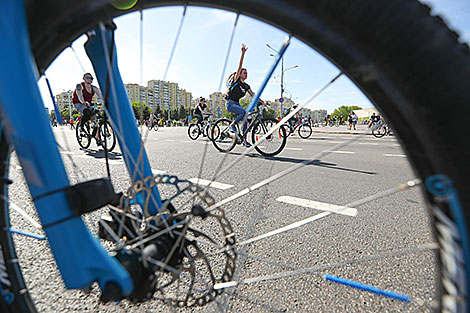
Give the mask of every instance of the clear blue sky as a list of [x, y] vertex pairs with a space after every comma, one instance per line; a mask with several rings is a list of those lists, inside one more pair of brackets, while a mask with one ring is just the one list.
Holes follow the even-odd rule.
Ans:
[[[178, 82], [180, 87], [192, 92], [193, 98], [201, 96], [207, 97], [211, 93], [218, 90], [229, 41], [236, 15], [230, 12], [196, 7], [188, 7], [181, 34], [167, 75], [166, 80]], [[116, 40], [120, 70], [124, 83], [136, 83], [146, 86], [149, 79], [163, 79], [164, 74], [182, 15], [183, 7], [167, 7], [144, 11], [143, 22], [143, 62], [142, 73], [140, 69], [140, 14], [129, 14], [114, 20], [117, 25]], [[284, 32], [245, 16], [240, 16], [224, 78], [238, 67], [241, 43], [245, 43], [248, 47], [244, 64], [248, 71], [248, 82], [255, 93], [274, 60], [266, 43], [277, 49], [281, 47], [287, 36]], [[299, 66], [285, 72], [284, 80], [285, 90], [284, 96], [291, 97], [296, 102], [301, 103], [332, 78], [340, 71], [321, 56], [298, 40], [293, 39], [285, 55], [285, 69], [295, 65]], [[84, 52], [83, 45], [86, 39], [81, 37], [73, 45], [77, 55], [67, 48], [50, 67], [46, 72], [51, 84], [54, 94], [73, 89], [81, 79], [84, 71], [94, 72]], [[326, 109], [330, 112], [341, 105], [357, 105], [364, 108], [373, 106], [348, 79], [344, 76], [308, 106], [312, 109]], [[422, 0], [433, 8], [433, 13], [443, 16], [449, 25], [461, 35], [461, 41], [470, 43], [470, 0]], [[280, 97], [280, 67], [271, 79], [261, 98], [271, 100]], [[52, 108], [52, 103], [43, 79], [39, 83], [46, 106]]]

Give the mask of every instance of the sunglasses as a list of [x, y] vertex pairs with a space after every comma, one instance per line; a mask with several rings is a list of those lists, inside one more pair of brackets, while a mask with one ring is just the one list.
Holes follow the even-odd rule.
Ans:
[[90, 76], [85, 76], [86, 79], [89, 79], [93, 80], [94, 78]]

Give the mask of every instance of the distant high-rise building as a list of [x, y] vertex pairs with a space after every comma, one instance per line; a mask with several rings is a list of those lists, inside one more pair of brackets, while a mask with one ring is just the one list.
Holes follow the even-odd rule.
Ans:
[[69, 105], [73, 108], [73, 102], [72, 104], [73, 95], [73, 91], [69, 90], [70, 91], [65, 91], [55, 96], [56, 104], [61, 111], [64, 106], [69, 107]]

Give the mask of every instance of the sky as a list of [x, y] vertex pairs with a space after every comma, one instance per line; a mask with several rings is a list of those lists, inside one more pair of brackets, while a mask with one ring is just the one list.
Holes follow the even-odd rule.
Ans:
[[[165, 72], [183, 14], [183, 7], [168, 7], [146, 10], [143, 14], [143, 24], [140, 23], [140, 13], [128, 14], [114, 20], [117, 26], [115, 38], [117, 50], [118, 63], [124, 83], [136, 83], [146, 87], [148, 79], [163, 79], [178, 83], [180, 88], [192, 93], [193, 97], [207, 97], [211, 93], [217, 91], [226, 92], [225, 80], [229, 73], [237, 70], [242, 42], [247, 45], [248, 49], [245, 55], [244, 66], [248, 71], [248, 77], [246, 81], [256, 94], [275, 59], [271, 54], [276, 54], [265, 45], [268, 44], [278, 51], [287, 38], [287, 33], [243, 15], [239, 17], [225, 73], [221, 90], [219, 88], [230, 39], [236, 17], [235, 13], [205, 8], [189, 6], [186, 11], [176, 49], [168, 69], [168, 75], [164, 77]], [[293, 38], [284, 56], [284, 97], [290, 97], [297, 103], [302, 103], [340, 72], [336, 67], [305, 44]], [[71, 48], [65, 49], [46, 71], [54, 94], [73, 89], [75, 85], [82, 81], [83, 72], [94, 72], [82, 46], [87, 39], [83, 35], [74, 42]], [[365, 108], [374, 107], [369, 101], [344, 75], [306, 107], [313, 109], [325, 109], [329, 112], [342, 105], [355, 105]], [[432, 8], [432, 14], [439, 14], [445, 19], [448, 25], [459, 33], [461, 42], [470, 43], [470, 0], [421, 0]], [[265, 100], [273, 100], [280, 97], [280, 65], [274, 73], [261, 97]], [[53, 104], [45, 80], [41, 77], [39, 84], [46, 107], [52, 108]], [[143, 44], [141, 49], [141, 27]]]

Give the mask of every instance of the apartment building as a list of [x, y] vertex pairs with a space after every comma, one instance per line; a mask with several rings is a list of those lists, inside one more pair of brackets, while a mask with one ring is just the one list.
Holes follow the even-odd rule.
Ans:
[[73, 106], [72, 100], [73, 96], [73, 91], [69, 90], [70, 91], [65, 91], [55, 96], [55, 100], [57, 105], [60, 110], [65, 106], [66, 107]]
[[213, 93], [209, 95], [209, 101], [208, 108], [216, 117], [220, 117], [226, 110], [226, 104], [225, 93], [219, 92], [213, 92]]

